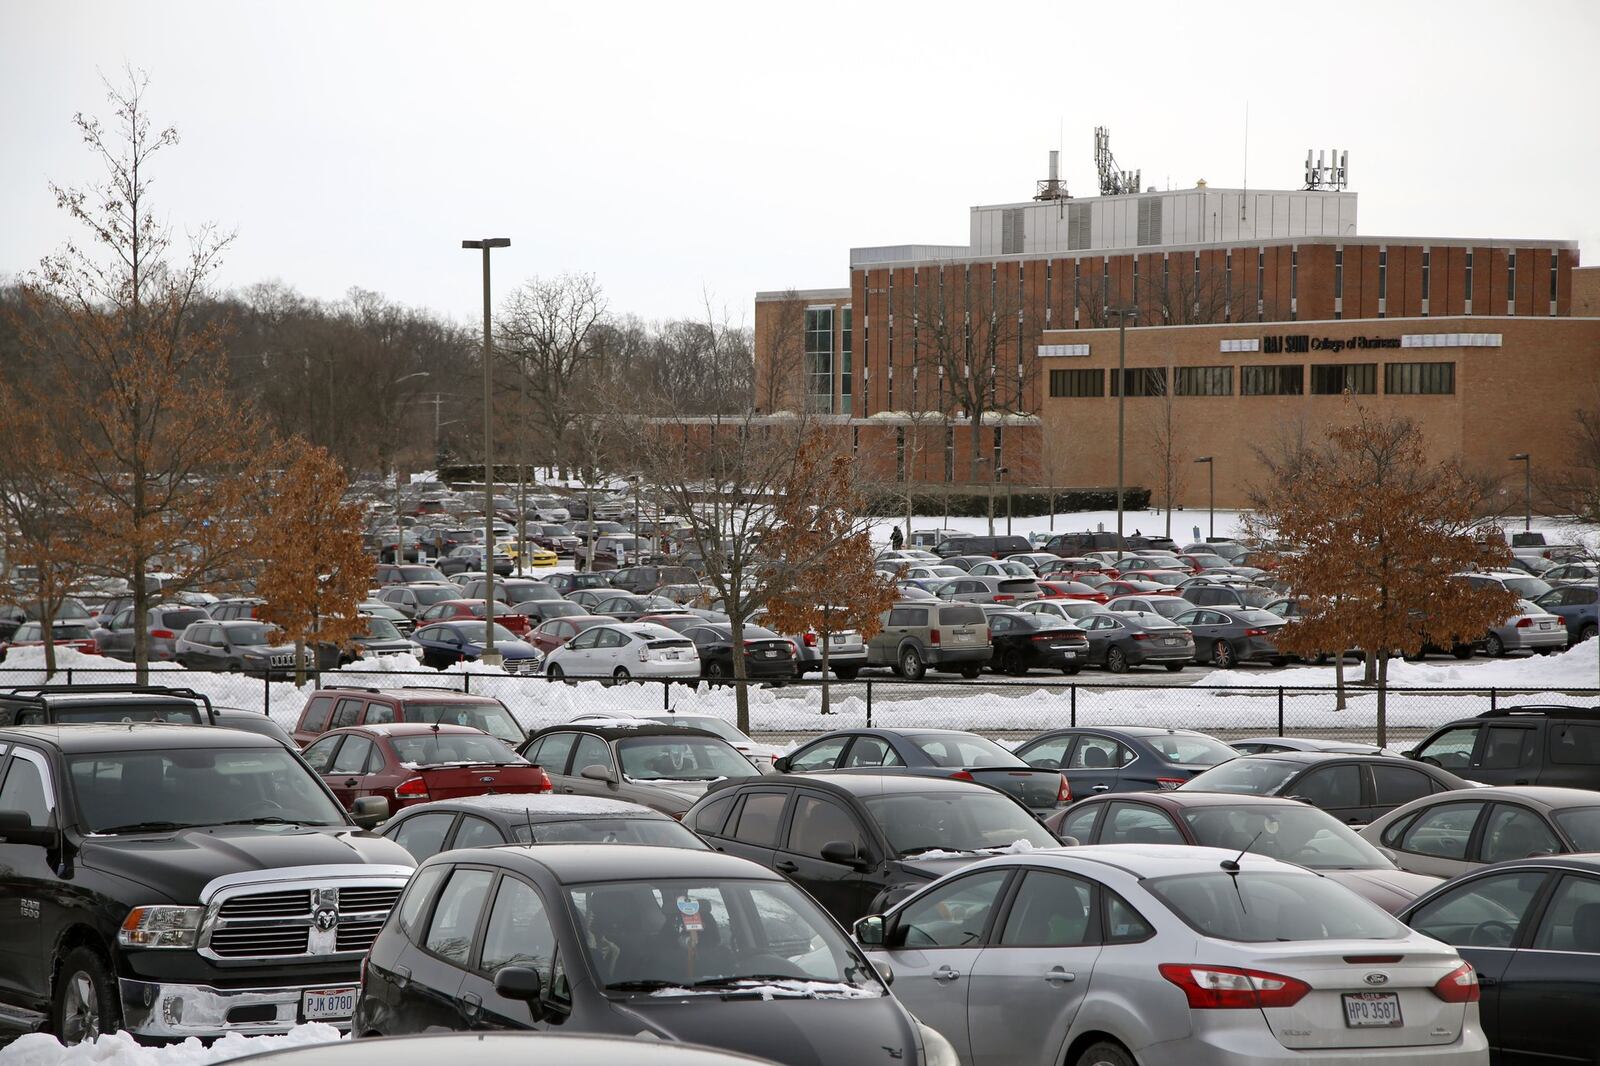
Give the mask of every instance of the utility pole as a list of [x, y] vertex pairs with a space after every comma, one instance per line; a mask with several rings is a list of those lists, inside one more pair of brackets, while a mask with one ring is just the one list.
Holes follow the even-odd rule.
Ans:
[[1137, 307], [1116, 309], [1108, 308], [1106, 314], [1117, 318], [1119, 335], [1118, 366], [1115, 384], [1117, 399], [1117, 472], [1116, 495], [1116, 523], [1118, 562], [1120, 563], [1124, 550], [1125, 408], [1126, 390], [1125, 335], [1127, 318], [1138, 314]]
[[462, 240], [462, 248], [482, 250], [483, 347], [484, 402], [485, 532], [485, 639], [480, 661], [487, 665], [498, 665], [500, 657], [494, 646], [494, 577], [493, 560], [494, 538], [494, 485], [492, 439], [493, 428], [492, 391], [491, 272], [490, 258], [492, 249], [510, 247], [510, 238], [487, 238], [478, 240]]
[[1214, 516], [1214, 457], [1210, 456], [1196, 458], [1194, 462], [1198, 464], [1202, 463], [1208, 465], [1208, 484], [1209, 488], [1208, 511], [1209, 530], [1208, 537], [1214, 539], [1215, 535]]

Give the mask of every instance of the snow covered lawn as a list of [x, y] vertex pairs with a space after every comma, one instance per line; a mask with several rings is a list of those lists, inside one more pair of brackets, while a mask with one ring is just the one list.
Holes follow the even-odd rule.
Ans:
[[209, 1047], [192, 1038], [178, 1044], [161, 1047], [141, 1046], [125, 1033], [103, 1036], [92, 1042], [66, 1049], [54, 1037], [44, 1034], [25, 1035], [0, 1050], [0, 1066], [163, 1066], [201, 1066], [268, 1051], [327, 1043], [344, 1039], [339, 1031], [328, 1024], [314, 1023], [299, 1026], [284, 1035], [246, 1038], [235, 1034], [224, 1036]]

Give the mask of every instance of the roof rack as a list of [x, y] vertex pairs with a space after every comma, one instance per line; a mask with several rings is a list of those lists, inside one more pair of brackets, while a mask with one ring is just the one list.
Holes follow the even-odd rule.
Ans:
[[0, 699], [10, 698], [44, 704], [47, 696], [58, 695], [104, 694], [153, 695], [174, 697], [199, 701], [206, 709], [208, 718], [215, 719], [214, 708], [208, 696], [191, 688], [184, 687], [114, 683], [114, 682], [82, 684], [48, 684], [13, 686], [0, 693]]
[[356, 691], [375, 693], [390, 691], [418, 690], [443, 692], [458, 695], [472, 696], [477, 695], [459, 688], [441, 685], [410, 685], [400, 684], [384, 688], [367, 685], [350, 685], [328, 684], [320, 687], [325, 690]]
[[1600, 706], [1591, 707], [1567, 705], [1537, 704], [1501, 707], [1479, 714], [1480, 719], [1513, 717], [1517, 716], [1536, 717], [1589, 717], [1600, 718]]

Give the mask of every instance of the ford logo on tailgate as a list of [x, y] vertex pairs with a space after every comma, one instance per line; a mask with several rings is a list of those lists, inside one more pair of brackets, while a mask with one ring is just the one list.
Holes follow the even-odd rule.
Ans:
[[1380, 972], [1373, 972], [1365, 975], [1363, 979], [1366, 984], [1374, 986], [1380, 986], [1388, 983], [1390, 977], [1386, 973]]

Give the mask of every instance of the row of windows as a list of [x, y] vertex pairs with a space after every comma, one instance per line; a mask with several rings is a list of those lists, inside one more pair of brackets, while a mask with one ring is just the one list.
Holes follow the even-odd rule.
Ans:
[[[1447, 395], [1455, 393], [1455, 364], [1450, 362], [1390, 363], [1384, 365], [1384, 393], [1391, 395]], [[1377, 364], [1329, 364], [1310, 366], [1310, 393], [1314, 395], [1376, 395]], [[1306, 390], [1306, 367], [1299, 365], [1239, 366], [1239, 396], [1303, 395]], [[1233, 367], [1229, 366], [1177, 367], [1173, 377], [1174, 396], [1233, 396]], [[1051, 397], [1104, 397], [1107, 372], [1101, 369], [1050, 370], [1048, 391]], [[1131, 397], [1165, 396], [1167, 392], [1167, 368], [1132, 368], [1124, 370], [1122, 391], [1114, 373], [1111, 377], [1111, 395], [1125, 394]]]

